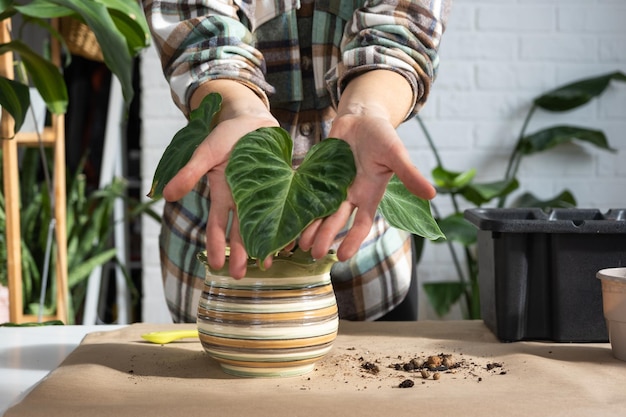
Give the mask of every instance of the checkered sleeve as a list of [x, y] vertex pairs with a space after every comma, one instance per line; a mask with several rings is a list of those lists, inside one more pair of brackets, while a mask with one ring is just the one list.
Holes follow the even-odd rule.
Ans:
[[326, 74], [326, 80], [334, 105], [338, 103], [342, 91], [350, 79], [362, 72], [377, 69], [388, 69], [401, 74], [406, 78], [413, 91], [413, 106], [406, 118], [414, 116], [428, 98], [430, 87], [436, 76], [439, 62], [438, 49], [450, 6], [450, 0], [366, 0], [364, 6], [355, 10], [351, 20], [347, 22], [341, 45], [342, 60]]
[[267, 95], [274, 90], [265, 80], [265, 62], [263, 56], [255, 46], [255, 41], [249, 27], [249, 21], [245, 16], [254, 14], [254, 10], [246, 10], [246, 7], [254, 8], [254, 2], [239, 2], [237, 6], [233, 1], [223, 0], [198, 1], [164, 0], [143, 0], [144, 11], [158, 52], [160, 56], [164, 74], [170, 86], [174, 102], [186, 116], [190, 113], [189, 101], [196, 88], [205, 81], [216, 79], [232, 79], [248, 86], [268, 105]]

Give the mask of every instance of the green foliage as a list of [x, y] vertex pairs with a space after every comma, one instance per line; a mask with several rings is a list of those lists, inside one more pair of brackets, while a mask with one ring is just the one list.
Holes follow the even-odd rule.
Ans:
[[198, 146], [211, 131], [214, 126], [217, 115], [221, 107], [221, 96], [217, 94], [211, 94], [204, 98], [200, 106], [191, 112], [187, 125], [176, 133], [172, 140], [165, 150], [157, 166], [151, 188], [148, 197], [155, 198], [160, 198], [164, 188], [167, 184], [176, 174], [189, 160]]
[[[576, 142], [587, 143], [601, 149], [614, 152], [603, 132], [584, 127], [560, 125], [546, 128], [530, 134], [526, 132], [530, 121], [537, 110], [559, 113], [566, 112], [577, 108], [600, 96], [608, 87], [611, 81], [626, 81], [626, 75], [620, 72], [580, 80], [554, 89], [534, 99], [520, 132], [517, 142], [512, 151], [506, 171], [502, 179], [494, 182], [484, 183], [474, 183], [476, 169], [471, 169], [465, 172], [457, 172], [444, 168], [436, 147], [422, 120], [417, 116], [417, 120], [426, 136], [437, 161], [437, 166], [432, 173], [439, 195], [449, 195], [455, 211], [448, 216], [436, 219], [446, 236], [454, 266], [458, 276], [459, 281], [426, 283], [423, 288], [436, 313], [441, 316], [446, 315], [455, 304], [461, 302], [466, 318], [475, 319], [480, 318], [480, 306], [478, 286], [478, 269], [475, 248], [477, 229], [464, 219], [460, 206], [459, 199], [464, 199], [478, 207], [493, 202], [499, 207], [505, 207], [510, 194], [520, 186], [516, 174], [523, 157], [543, 152], [563, 144]], [[516, 198], [509, 206], [515, 207], [566, 208], [576, 206], [576, 201], [570, 190], [564, 190], [557, 195], [546, 200], [542, 200], [530, 193], [525, 193]], [[464, 250], [465, 269], [461, 265], [460, 259], [451, 243], [458, 242]]]
[[[261, 128], [246, 135], [239, 140], [232, 151], [226, 170], [226, 176], [236, 204], [242, 238], [249, 256], [259, 259], [263, 259], [288, 245], [314, 220], [334, 213], [347, 196], [347, 190], [356, 173], [353, 155], [347, 142], [336, 139], [327, 139], [315, 145], [307, 154], [303, 162], [297, 170], [292, 169], [292, 151], [293, 143], [288, 133], [283, 128]], [[341, 161], [341, 163], [330, 163], [330, 161]]]
[[[149, 44], [150, 37], [148, 27], [138, 2], [122, 0], [2, 0], [0, 4], [0, 18], [9, 18], [20, 14], [23, 26], [14, 31], [12, 42], [0, 44], [0, 55], [9, 52], [16, 53], [26, 69], [27, 76], [40, 93], [50, 112], [57, 114], [65, 113], [68, 99], [67, 89], [60, 69], [47, 58], [34, 51], [20, 39], [20, 34], [33, 24], [48, 30], [55, 39], [59, 40], [63, 48], [68, 49], [60, 34], [47, 22], [50, 18], [69, 17], [85, 23], [93, 32], [102, 51], [105, 63], [114, 75], [120, 80], [126, 104], [130, 103], [133, 95], [132, 77], [133, 57]], [[0, 90], [0, 104], [16, 119], [16, 132], [20, 128], [30, 101], [28, 91], [12, 83], [2, 82]]]
[[[288, 133], [280, 128], [261, 128], [241, 138], [232, 151], [226, 171], [227, 179], [235, 200], [240, 223], [240, 231], [249, 256], [262, 259], [280, 250], [295, 239], [313, 220], [332, 214], [346, 198], [348, 189], [356, 173], [352, 151], [347, 143], [339, 139], [329, 138], [312, 147], [298, 169], [294, 170], [291, 165], [293, 143]], [[187, 162], [197, 147], [210, 132], [221, 103], [221, 97], [217, 94], [209, 94], [192, 114], [189, 123], [178, 132], [164, 152], [155, 172], [150, 196], [154, 198], [160, 197], [164, 186]], [[388, 186], [379, 207], [381, 213], [391, 225], [429, 239], [445, 238], [430, 211], [430, 203], [412, 195], [397, 178], [393, 177]]]
[[[101, 189], [91, 191], [87, 188], [81, 165], [75, 175], [67, 181], [67, 244], [70, 323], [81, 312], [86, 293], [88, 277], [95, 268], [109, 262], [115, 262], [120, 265], [126, 277], [132, 296], [136, 299], [138, 294], [112, 246], [111, 238], [114, 229], [113, 210], [116, 200], [123, 199], [128, 207], [135, 209], [132, 216], [129, 212], [124, 220], [130, 220], [133, 216], [146, 213], [158, 219], [157, 214], [151, 210], [151, 205], [138, 205], [126, 195], [127, 184], [124, 179], [116, 178], [109, 184]], [[38, 314], [41, 288], [44, 284], [44, 265], [48, 243], [48, 233], [51, 223], [54, 218], [53, 205], [46, 182], [40, 179], [41, 156], [38, 148], [27, 148], [22, 156], [20, 176], [20, 225], [21, 229], [23, 301], [27, 314]], [[56, 311], [56, 288], [54, 279], [56, 256], [54, 250], [48, 260], [50, 264], [47, 290], [45, 300], [44, 315]], [[5, 239], [6, 222], [4, 197], [0, 191], [0, 264], [5, 265], [7, 257]], [[6, 268], [0, 268], [0, 283], [7, 285]]]

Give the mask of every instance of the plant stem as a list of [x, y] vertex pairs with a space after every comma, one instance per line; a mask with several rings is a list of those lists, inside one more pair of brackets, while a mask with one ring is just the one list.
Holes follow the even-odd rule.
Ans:
[[431, 136], [423, 121], [419, 115], [416, 115], [415, 118], [420, 126], [420, 127], [426, 138], [433, 153], [436, 160], [438, 166], [442, 167], [442, 162], [437, 150], [436, 146], [435, 146]]
[[510, 158], [507, 167], [506, 171], [505, 178], [508, 179], [512, 178], [516, 173], [519, 166], [519, 160], [521, 157], [520, 150], [520, 146], [524, 137], [531, 118], [534, 113], [537, 107], [533, 104], [530, 109], [525, 119], [519, 134], [517, 141]]
[[[460, 262], [451, 240], [446, 240], [446, 244], [450, 252], [453, 262], [453, 264], [461, 282], [467, 282], [467, 279], [466, 279], [460, 264]], [[441, 218], [441, 216], [434, 204], [431, 204], [431, 207], [434, 213], [436, 218]]]
[[[515, 177], [519, 168], [522, 156], [521, 149], [521, 145], [526, 133], [527, 128], [534, 113], [537, 108], [535, 104], [533, 104], [526, 116], [517, 139], [516, 145], [514, 147], [508, 162], [504, 179], [509, 180]], [[498, 201], [498, 207], [501, 208], [505, 206], [506, 196], [501, 196]]]

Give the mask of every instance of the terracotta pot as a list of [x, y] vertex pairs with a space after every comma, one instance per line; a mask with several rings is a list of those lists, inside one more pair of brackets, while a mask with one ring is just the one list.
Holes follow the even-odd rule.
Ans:
[[603, 311], [605, 318], [613, 355], [618, 359], [626, 362], [626, 268], [622, 267], [617, 267], [599, 270], [596, 275], [601, 281], [603, 304]]
[[228, 275], [228, 260], [223, 269], [214, 271], [207, 265], [205, 253], [198, 256], [208, 267], [202, 295], [199, 302], [197, 322], [200, 340], [206, 352], [219, 363], [225, 372], [233, 375], [247, 377], [276, 377], [301, 375], [312, 370], [315, 363], [329, 352], [336, 337], [338, 325], [337, 305], [330, 278], [330, 269], [337, 259], [333, 253], [322, 259], [313, 261], [308, 254], [298, 250], [293, 253], [279, 255], [274, 258], [272, 267], [265, 271], [258, 268], [254, 262], [249, 262], [247, 276], [237, 281]]

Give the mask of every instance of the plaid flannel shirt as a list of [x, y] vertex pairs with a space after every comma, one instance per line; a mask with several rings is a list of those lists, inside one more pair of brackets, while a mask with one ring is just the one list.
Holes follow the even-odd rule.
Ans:
[[[327, 136], [341, 92], [349, 80], [360, 73], [374, 69], [388, 69], [404, 76], [413, 92], [413, 107], [406, 117], [414, 115], [426, 100], [438, 67], [437, 51], [449, 9], [449, 0], [194, 0], [143, 0], [144, 8], [174, 101], [185, 115], [189, 114], [189, 99], [200, 84], [212, 79], [233, 79], [249, 87], [266, 103], [276, 118], [294, 139], [293, 163], [297, 166], [311, 146]], [[392, 309], [404, 299], [409, 287], [412, 268], [410, 235], [390, 227], [379, 217], [357, 255], [348, 261], [336, 264], [331, 272], [341, 318], [357, 320], [376, 319]], [[205, 227], [208, 214], [208, 185], [204, 179], [181, 201], [166, 204], [160, 241], [161, 260], [166, 298], [175, 321], [195, 321], [197, 303], [204, 278], [204, 268], [194, 256], [205, 247]]]

